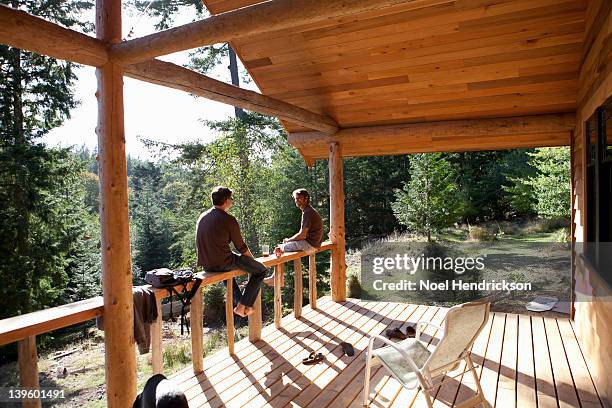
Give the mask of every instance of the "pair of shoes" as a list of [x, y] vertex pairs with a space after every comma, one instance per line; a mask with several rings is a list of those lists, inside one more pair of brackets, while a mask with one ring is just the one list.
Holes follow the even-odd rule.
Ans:
[[308, 357], [303, 359], [302, 363], [306, 365], [311, 365], [316, 364], [324, 360], [324, 357], [322, 353], [315, 353], [313, 350]]
[[409, 338], [414, 338], [416, 334], [416, 329], [412, 326], [408, 326], [405, 333], [398, 327], [392, 328], [387, 329], [385, 333], [386, 336], [390, 339], [398, 339], [403, 340]]

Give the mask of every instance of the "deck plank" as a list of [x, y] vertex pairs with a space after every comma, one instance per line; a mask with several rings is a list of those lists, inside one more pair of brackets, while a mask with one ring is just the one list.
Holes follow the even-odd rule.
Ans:
[[495, 405], [497, 407], [512, 407], [516, 406], [516, 380], [518, 333], [518, 316], [513, 314], [507, 314], [504, 334], [502, 346], [502, 351], [501, 364], [498, 381]]
[[574, 332], [568, 319], [557, 319], [557, 323], [568, 360], [569, 365], [576, 387], [581, 407], [586, 408], [602, 407], [600, 399], [594, 385], [586, 363], [584, 359]]
[[544, 323], [542, 317], [532, 317], [532, 325], [534, 352], [537, 394], [538, 408], [553, 408], [557, 407], [557, 399], [552, 370]]
[[535, 380], [533, 347], [531, 323], [531, 318], [526, 315], [519, 315], [519, 329], [518, 350], [519, 350], [517, 362], [517, 407], [533, 407], [537, 406], [536, 385]]
[[[191, 366], [171, 376], [187, 394], [191, 407], [358, 407], [362, 405], [362, 396], [366, 348], [369, 336], [383, 332], [386, 327], [405, 327], [418, 321], [430, 320], [440, 324], [448, 309], [429, 306], [379, 302], [368, 302], [351, 299], [342, 303], [336, 303], [325, 297], [320, 299], [317, 311], [305, 306], [300, 320], [288, 315], [283, 318], [283, 328], [277, 331], [272, 324], [263, 328], [261, 341], [250, 343], [246, 338], [236, 343], [236, 356], [231, 358], [225, 349], [204, 358], [204, 373], [194, 376]], [[472, 348], [472, 356], [489, 405], [498, 407], [563, 406], [602, 407], [601, 403], [569, 320], [500, 313], [492, 313], [488, 322]], [[372, 407], [427, 407], [421, 392], [405, 389], [379, 365], [372, 370], [370, 395]], [[470, 372], [448, 381], [436, 394], [435, 407], [443, 407], [462, 402], [475, 394], [475, 385]], [[323, 363], [311, 366], [301, 365], [301, 359], [311, 351], [323, 352], [326, 358]], [[356, 354], [352, 357], [344, 356], [339, 345], [340, 340], [354, 344]], [[429, 328], [427, 341], [436, 337], [435, 328]]]
[[566, 356], [566, 354], [561, 339], [558, 327], [554, 318], [545, 317], [544, 321], [550, 353], [553, 358], [551, 358], [554, 379], [558, 397], [558, 403], [560, 408], [576, 407], [580, 406]]

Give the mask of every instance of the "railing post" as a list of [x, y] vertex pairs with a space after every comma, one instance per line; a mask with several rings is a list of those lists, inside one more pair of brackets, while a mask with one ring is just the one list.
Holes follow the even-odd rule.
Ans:
[[225, 305], [226, 315], [227, 336], [228, 350], [230, 355], [234, 355], [234, 327], [233, 304], [233, 278], [231, 278], [226, 280], [226, 307]]
[[192, 360], [194, 373], [199, 373], [203, 371], [203, 305], [202, 286], [200, 286], [191, 301], [190, 310], [190, 322], [192, 346]]
[[301, 317], [302, 311], [303, 284], [302, 277], [302, 269], [301, 258], [297, 258], [299, 259], [294, 260], [294, 314], [295, 318]]
[[258, 295], [253, 306], [255, 312], [248, 316], [249, 332], [249, 341], [254, 342], [261, 340], [262, 322], [262, 317], [261, 294], [261, 289]]
[[281, 263], [276, 266], [276, 270], [274, 276], [274, 321], [276, 329], [281, 327], [282, 311], [281, 285], [284, 273], [284, 265], [285, 264]]
[[316, 309], [317, 294], [316, 277], [316, 271], [315, 254], [311, 254], [309, 257], [309, 301], [311, 309]]
[[162, 336], [163, 320], [161, 303], [161, 299], [156, 299], [157, 317], [156, 321], [151, 325], [151, 334], [152, 356], [152, 370], [153, 374], [163, 374], [163, 355]]
[[[18, 342], [18, 354], [19, 366], [20, 384], [22, 388], [31, 389], [39, 389], [39, 380], [37, 364], [38, 358], [37, 359], [36, 336], [30, 336], [23, 339]], [[41, 408], [41, 400], [38, 398], [32, 399], [24, 399], [22, 405], [25, 408]]]

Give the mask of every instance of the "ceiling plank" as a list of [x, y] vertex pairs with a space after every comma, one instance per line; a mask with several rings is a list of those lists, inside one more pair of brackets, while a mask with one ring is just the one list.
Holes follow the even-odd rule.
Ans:
[[114, 62], [129, 64], [145, 61], [163, 55], [207, 45], [225, 42], [238, 38], [260, 34], [339, 17], [347, 16], [391, 6], [409, 3], [416, 9], [437, 4], [448, 3], [450, 0], [272, 0], [224, 13], [211, 16], [206, 19], [166, 30], [115, 45], [111, 48], [111, 57]]
[[126, 76], [147, 82], [185, 91], [205, 98], [239, 107], [264, 114], [271, 115], [296, 124], [328, 134], [336, 133], [339, 128], [337, 123], [330, 117], [317, 114], [282, 101], [248, 90], [243, 89], [211, 78], [188, 69], [171, 63], [158, 60], [154, 60], [126, 66], [123, 72]]

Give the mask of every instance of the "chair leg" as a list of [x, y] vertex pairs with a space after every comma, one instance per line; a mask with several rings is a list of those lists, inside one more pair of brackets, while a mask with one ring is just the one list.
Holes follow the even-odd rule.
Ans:
[[433, 408], [433, 403], [429, 390], [422, 389], [422, 391], [425, 397], [428, 407], [429, 408]]
[[477, 388], [477, 392], [485, 408], [489, 405], [488, 404], [484, 396], [484, 395], [478, 375], [475, 369], [472, 361], [470, 356], [468, 354], [465, 359], [467, 364], [474, 379]]
[[366, 362], [365, 377], [364, 381], [363, 400], [363, 406], [365, 407], [369, 406], [369, 390], [370, 386], [371, 364], [371, 358], [369, 354], [369, 352], [366, 356]]

